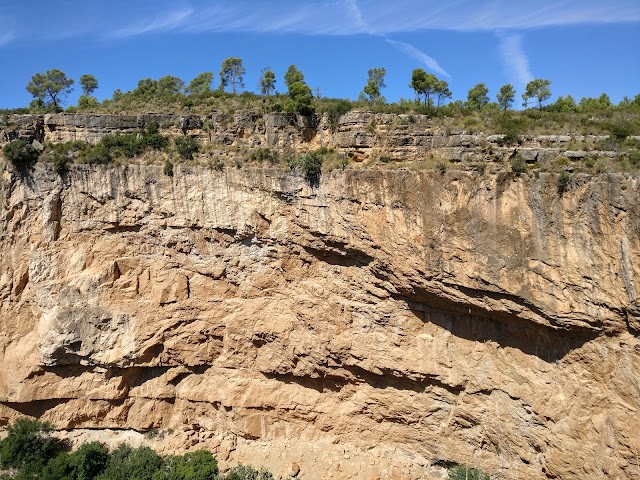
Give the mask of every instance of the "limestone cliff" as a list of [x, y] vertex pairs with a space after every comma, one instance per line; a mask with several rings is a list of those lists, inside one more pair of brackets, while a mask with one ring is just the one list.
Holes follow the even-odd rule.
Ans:
[[459, 172], [346, 170], [323, 175], [319, 188], [312, 189], [299, 178], [277, 169], [176, 169], [174, 178], [163, 176], [161, 167], [75, 167], [62, 178], [40, 163], [25, 176], [4, 170], [0, 227], [0, 414], [3, 423], [24, 414], [50, 421], [74, 437], [139, 441], [143, 432], [156, 428], [160, 433], [148, 441], [169, 450], [211, 447], [223, 461], [262, 464], [283, 475], [294, 461], [305, 478], [440, 478], [443, 466], [456, 462], [477, 466], [499, 478], [633, 478], [639, 476], [640, 433], [640, 312], [637, 293], [640, 274], [640, 184], [637, 178], [621, 175], [581, 176], [569, 193], [559, 197], [552, 173], [536, 177]]
[[[455, 130], [445, 125], [446, 120], [435, 121], [424, 115], [375, 114], [370, 112], [352, 111], [332, 121], [326, 114], [307, 118], [289, 114], [229, 113], [213, 113], [207, 116], [162, 114], [120, 115], [76, 114], [14, 115], [0, 120], [0, 144], [18, 138], [32, 141], [58, 143], [78, 140], [94, 144], [108, 134], [132, 132], [154, 123], [158, 124], [162, 133], [169, 136], [189, 135], [214, 148], [219, 154], [232, 155], [258, 147], [269, 148], [282, 153], [289, 151], [307, 151], [323, 146], [333, 148], [357, 162], [383, 157], [392, 161], [420, 160], [432, 157], [463, 165], [478, 162], [502, 162], [520, 154], [526, 162], [542, 165], [562, 157], [573, 160], [590, 159], [615, 159], [621, 157], [621, 151], [610, 151], [609, 135], [521, 135], [514, 144], [505, 144], [501, 141], [505, 135], [485, 133], [472, 134], [464, 130]], [[639, 141], [640, 137], [628, 137]]]

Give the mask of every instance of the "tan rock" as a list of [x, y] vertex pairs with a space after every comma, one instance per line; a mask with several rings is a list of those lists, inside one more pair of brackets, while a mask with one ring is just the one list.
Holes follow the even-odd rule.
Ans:
[[[637, 461], [640, 397], [636, 386], [640, 371], [638, 279], [640, 275], [639, 179], [623, 175], [584, 176], [560, 198], [553, 174], [517, 177], [459, 172], [345, 170], [324, 175], [318, 189], [309, 188], [300, 178], [277, 169], [181, 170], [167, 178], [158, 167], [74, 167], [63, 180], [38, 163], [28, 183], [6, 174], [0, 232], [0, 423], [25, 414], [51, 421], [77, 440], [102, 434], [110, 441], [149, 442], [168, 453], [210, 447], [225, 466], [241, 460], [285, 476], [294, 462], [306, 478], [323, 478], [330, 470], [336, 478], [445, 478], [443, 463], [467, 463], [500, 478], [633, 478], [640, 474]], [[153, 428], [165, 433], [148, 440], [139, 432]], [[374, 128], [391, 130], [395, 124], [385, 117]], [[339, 128], [350, 128], [362, 120], [356, 115]], [[235, 122], [248, 133], [249, 118]], [[470, 136], [455, 140], [468, 145], [477, 140]]]

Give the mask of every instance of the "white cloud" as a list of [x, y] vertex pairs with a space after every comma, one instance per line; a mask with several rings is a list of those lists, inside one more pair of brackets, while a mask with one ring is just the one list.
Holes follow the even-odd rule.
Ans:
[[0, 34], [0, 46], [6, 45], [7, 44], [13, 41], [16, 37], [14, 33], [10, 31], [2, 34]]
[[373, 34], [384, 35], [431, 30], [473, 31], [520, 30], [564, 25], [633, 22], [640, 22], [640, 2], [636, 0], [611, 0], [605, 4], [600, 0], [545, 0], [527, 1], [501, 0], [448, 0], [396, 0], [392, 2], [380, 2], [373, 0], [345, 0], [317, 1], [281, 0], [277, 2], [249, 2], [242, 0], [231, 1], [218, 1], [214, 7], [202, 6], [183, 28], [188, 31], [247, 31], [328, 35]]
[[155, 32], [164, 32], [177, 29], [179, 27], [184, 27], [186, 20], [195, 12], [190, 8], [169, 12], [166, 14], [157, 16], [150, 21], [145, 21], [112, 32], [107, 36], [121, 38], [125, 38]]
[[375, 32], [364, 19], [362, 12], [358, 5], [357, 0], [346, 0], [347, 7], [351, 14], [354, 21], [355, 25], [358, 29], [371, 34], [375, 34]]
[[562, 25], [632, 22], [640, 22], [640, 3], [636, 0], [613, 0], [605, 3], [599, 0], [538, 0], [534, 1], [496, 0], [479, 1], [475, 0], [461, 0], [444, 2], [432, 0], [394, 0], [396, 1], [373, 5], [367, 11], [370, 26], [380, 33], [392, 33], [430, 30], [473, 31], [518, 30]]
[[522, 39], [521, 35], [509, 34], [498, 35], [500, 42], [499, 49], [502, 62], [512, 82], [518, 86], [522, 87], [532, 80], [533, 76], [530, 70], [529, 61], [528, 57], [522, 47]]
[[425, 65], [432, 71], [444, 76], [449, 77], [451, 76], [440, 66], [436, 60], [412, 45], [408, 43], [385, 38], [387, 42]]

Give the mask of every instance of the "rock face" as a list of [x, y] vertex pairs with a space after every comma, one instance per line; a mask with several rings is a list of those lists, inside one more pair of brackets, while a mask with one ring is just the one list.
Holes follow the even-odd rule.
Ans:
[[5, 423], [22, 414], [38, 417], [86, 438], [141, 440], [143, 431], [160, 430], [152, 441], [169, 451], [211, 447], [222, 461], [261, 464], [282, 475], [295, 471], [305, 478], [442, 478], [442, 466], [463, 462], [502, 478], [638, 478], [640, 444], [640, 310], [638, 302], [640, 271], [640, 184], [637, 178], [619, 175], [580, 177], [570, 191], [558, 196], [554, 174], [535, 177], [457, 172], [347, 170], [323, 175], [319, 188], [311, 189], [299, 178], [275, 169], [229, 169], [221, 171], [177, 168], [173, 178], [162, 175], [161, 167], [75, 167], [62, 178], [40, 165], [26, 177], [4, 170], [0, 238], [0, 417]]
[[[526, 162], [543, 164], [560, 157], [575, 160], [619, 157], [619, 153], [605, 150], [608, 135], [550, 135], [522, 136], [512, 144], [503, 144], [504, 135], [476, 134], [444, 128], [425, 116], [417, 115], [375, 114], [370, 112], [352, 111], [333, 121], [326, 115], [307, 118], [285, 113], [261, 114], [248, 112], [235, 114], [215, 113], [206, 116], [165, 114], [115, 115], [81, 114], [13, 115], [0, 120], [0, 144], [19, 138], [31, 141], [56, 143], [74, 141], [95, 143], [108, 134], [133, 132], [153, 123], [157, 124], [163, 134], [171, 136], [190, 135], [211, 146], [221, 148], [250, 149], [259, 147], [272, 149], [281, 153], [304, 152], [323, 146], [333, 148], [357, 162], [383, 158], [393, 161], [422, 160], [433, 158], [457, 163], [502, 162], [521, 155]], [[579, 144], [588, 147], [589, 151], [570, 149], [571, 144]]]

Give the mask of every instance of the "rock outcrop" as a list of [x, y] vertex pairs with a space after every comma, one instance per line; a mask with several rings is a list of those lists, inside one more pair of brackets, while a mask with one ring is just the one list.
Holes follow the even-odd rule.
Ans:
[[[505, 144], [504, 135], [472, 133], [448, 128], [423, 115], [376, 114], [368, 112], [352, 111], [333, 121], [326, 115], [309, 117], [280, 113], [263, 115], [249, 112], [233, 114], [215, 113], [206, 116], [165, 114], [115, 115], [81, 114], [13, 115], [0, 122], [0, 144], [18, 138], [30, 141], [57, 143], [72, 141], [95, 143], [108, 134], [133, 132], [153, 123], [157, 124], [163, 134], [171, 136], [189, 135], [198, 139], [203, 143], [223, 150], [233, 148], [235, 153], [241, 149], [268, 148], [281, 153], [304, 152], [323, 146], [333, 148], [357, 162], [384, 158], [388, 161], [403, 161], [435, 159], [462, 164], [470, 164], [507, 161], [520, 154], [527, 163], [544, 164], [562, 157], [571, 160], [617, 158], [620, 152], [607, 150], [609, 135], [522, 135], [515, 141]], [[575, 149], [577, 145], [590, 151]]]
[[223, 462], [248, 462], [286, 476], [294, 463], [304, 478], [442, 478], [442, 467], [455, 463], [469, 464], [501, 478], [633, 478], [639, 476], [640, 430], [640, 311], [638, 300], [640, 269], [640, 181], [625, 175], [577, 176], [571, 190], [560, 196], [553, 173], [536, 177], [452, 171], [350, 170], [323, 175], [319, 188], [310, 188], [300, 178], [276, 169], [205, 169], [177, 167], [173, 177], [163, 176], [161, 167], [75, 167], [61, 178], [40, 163], [26, 177], [4, 170], [0, 225], [0, 417], [4, 423], [24, 414], [53, 422], [71, 437], [152, 442], [170, 451], [210, 447]]

